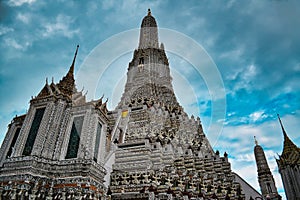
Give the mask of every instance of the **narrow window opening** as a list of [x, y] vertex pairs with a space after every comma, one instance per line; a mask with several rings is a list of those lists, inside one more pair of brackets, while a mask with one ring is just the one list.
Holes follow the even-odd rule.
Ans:
[[31, 126], [28, 136], [22, 155], [27, 156], [31, 154], [34, 143], [40, 126], [44, 113], [45, 109], [45, 108], [46, 107], [37, 109]]
[[78, 116], [80, 117], [75, 117], [73, 121], [70, 137], [68, 146], [67, 153], [65, 158], [67, 159], [71, 158], [75, 158], [77, 157], [78, 149], [79, 148], [81, 132], [83, 124], [84, 116]]
[[15, 148], [15, 144], [19, 135], [21, 128], [17, 128], [17, 130], [16, 130], [12, 141], [8, 152], [6, 158], [7, 158], [11, 157], [14, 152]]
[[145, 64], [144, 63], [144, 58], [142, 56], [139, 60], [139, 65]]
[[268, 184], [267, 182], [267, 187], [268, 193], [272, 193], [272, 189], [269, 182]]
[[99, 123], [98, 123], [96, 135], [96, 138], [94, 152], [94, 161], [97, 162], [98, 158], [98, 154], [100, 145], [100, 141], [101, 135], [102, 125]]
[[120, 129], [118, 142], [119, 144], [123, 143], [123, 131], [124, 130]]

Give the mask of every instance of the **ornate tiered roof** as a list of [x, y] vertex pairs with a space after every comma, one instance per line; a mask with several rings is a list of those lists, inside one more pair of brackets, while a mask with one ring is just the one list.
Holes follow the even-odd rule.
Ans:
[[288, 165], [294, 166], [295, 165], [299, 165], [300, 163], [300, 148], [296, 146], [288, 136], [285, 130], [279, 115], [278, 116], [278, 120], [279, 120], [282, 131], [284, 137], [283, 150], [281, 154], [277, 160], [277, 162], [280, 168], [282, 167], [283, 168]]
[[38, 99], [45, 98], [51, 96], [62, 95], [69, 98], [70, 99], [72, 99], [72, 95], [77, 92], [75, 85], [74, 72], [74, 67], [76, 58], [78, 51], [79, 45], [77, 45], [77, 46], [73, 60], [71, 65], [66, 75], [60, 80], [58, 84], [55, 84], [52, 78], [52, 82], [49, 86], [47, 77], [45, 85], [39, 93], [36, 98]]
[[61, 92], [65, 95], [67, 95], [71, 97], [74, 92], [76, 92], [75, 82], [74, 75], [74, 67], [77, 54], [79, 46], [78, 44], [77, 47], [72, 64], [71, 65], [68, 72], [57, 85]]
[[82, 105], [86, 103], [86, 100], [85, 95], [82, 94], [82, 91], [77, 91], [75, 81], [74, 75], [74, 71], [75, 63], [78, 51], [79, 45], [77, 45], [77, 46], [73, 60], [71, 65], [67, 73], [59, 82], [60, 83], [54, 83], [53, 77], [51, 83], [49, 86], [48, 79], [47, 77], [46, 82], [44, 86], [37, 96], [30, 101], [37, 101], [53, 97], [57, 99], [58, 98], [63, 98], [65, 99], [73, 105]]

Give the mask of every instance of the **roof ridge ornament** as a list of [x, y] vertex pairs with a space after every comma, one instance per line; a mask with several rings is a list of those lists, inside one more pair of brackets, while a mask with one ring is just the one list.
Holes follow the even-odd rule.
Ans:
[[258, 145], [258, 140], [257, 142], [256, 136], [254, 136], [254, 140], [256, 145]]
[[72, 94], [77, 91], [75, 86], [74, 71], [74, 67], [76, 58], [78, 51], [79, 45], [77, 45], [77, 46], [73, 60], [68, 72], [67, 73], [60, 81], [57, 85], [60, 91], [64, 94], [70, 97], [71, 97]]
[[149, 7], [148, 10], [148, 16], [151, 16], [151, 11]]
[[288, 137], [286, 132], [283, 126], [282, 122], [278, 113], [277, 112], [277, 116], [280, 123], [280, 127], [281, 126], [284, 137], [284, 138]]
[[77, 55], [79, 47], [79, 45], [77, 45], [74, 57], [70, 68], [70, 72], [74, 73], [72, 72], [74, 72], [74, 68], [75, 62]]

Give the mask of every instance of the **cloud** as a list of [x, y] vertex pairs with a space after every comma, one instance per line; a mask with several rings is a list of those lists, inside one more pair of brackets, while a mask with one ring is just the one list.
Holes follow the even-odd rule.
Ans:
[[12, 28], [1, 25], [0, 26], [0, 36], [4, 35], [10, 32], [13, 32], [15, 30]]
[[253, 162], [255, 160], [254, 155], [255, 154], [251, 153], [249, 154], [245, 154], [237, 155], [236, 160], [241, 161], [249, 162]]
[[252, 122], [261, 121], [265, 119], [267, 117], [265, 113], [263, 112], [265, 111], [257, 111], [253, 113], [251, 113], [249, 117]]
[[29, 42], [26, 42], [22, 44], [16, 41], [15, 39], [11, 38], [5, 38], [4, 41], [6, 45], [6, 46], [11, 47], [18, 50], [26, 50], [27, 47], [31, 45], [30, 44]]
[[16, 18], [22, 22], [26, 24], [28, 24], [30, 21], [30, 15], [29, 14], [19, 13], [18, 13]]
[[22, 6], [24, 4], [31, 4], [35, 2], [37, 0], [9, 0], [8, 3], [8, 5], [13, 6]]
[[300, 63], [299, 63], [297, 64], [293, 67], [293, 70], [296, 72], [300, 72]]
[[45, 23], [47, 24], [43, 25], [44, 29], [42, 36], [47, 38], [50, 37], [55, 36], [62, 35], [68, 38], [72, 38], [75, 35], [79, 33], [79, 29], [72, 29], [71, 26], [74, 21], [70, 16], [60, 14], [56, 17], [55, 22], [51, 23]]
[[235, 72], [232, 74], [227, 76], [225, 80], [229, 81], [230, 82], [229, 86], [231, 86], [230, 89], [231, 91], [229, 92], [234, 94], [232, 95], [236, 95], [237, 91], [241, 90], [245, 90], [250, 91], [257, 89], [254, 87], [256, 86], [253, 82], [258, 74], [259, 73], [257, 68], [255, 65], [251, 64], [247, 66], [239, 69], [240, 71]]
[[[217, 140], [216, 148], [225, 149], [229, 152], [236, 157], [242, 154], [243, 155], [252, 154], [254, 146], [254, 141], [253, 137], [256, 136], [259, 143], [266, 147], [268, 149], [273, 149], [274, 152], [280, 152], [281, 150], [282, 140], [280, 139], [282, 134], [277, 120], [273, 119], [272, 121], [267, 121], [260, 124], [242, 125], [228, 125], [224, 126], [222, 134], [218, 141]], [[274, 133], [278, 133], [276, 137], [274, 137]], [[293, 117], [293, 121], [298, 119]], [[208, 134], [209, 139], [212, 137]], [[274, 157], [277, 154], [273, 154]]]
[[106, 10], [109, 9], [113, 8], [116, 2], [112, 0], [103, 0], [102, 3], [102, 8]]
[[244, 53], [244, 49], [242, 45], [238, 47], [237, 47], [234, 49], [224, 52], [222, 52], [219, 56], [220, 59], [228, 59], [238, 61], [245, 52]]

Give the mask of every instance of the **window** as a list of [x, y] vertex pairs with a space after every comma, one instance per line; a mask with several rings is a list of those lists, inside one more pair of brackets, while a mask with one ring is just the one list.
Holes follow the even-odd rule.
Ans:
[[23, 151], [22, 155], [27, 156], [31, 154], [34, 143], [39, 129], [40, 125], [41, 122], [45, 111], [45, 107], [43, 108], [36, 109], [36, 112], [30, 129], [26, 143]]
[[118, 129], [120, 130], [119, 134], [119, 138], [118, 143], [120, 143], [120, 145], [123, 141], [123, 135], [124, 137], [123, 130], [122, 129]]
[[84, 116], [79, 116], [74, 118], [70, 135], [70, 137], [67, 152], [66, 156], [65, 158], [67, 159], [72, 158], [76, 158], [77, 156], [80, 140], [81, 133], [83, 124]]
[[9, 158], [13, 153], [14, 148], [15, 144], [20, 132], [21, 128], [19, 128], [21, 127], [17, 128], [17, 130], [16, 130], [13, 138], [8, 152], [6, 158]]
[[272, 193], [272, 189], [269, 182], [268, 184], [267, 182], [267, 189], [268, 193]]
[[94, 152], [94, 161], [97, 162], [99, 149], [100, 143], [101, 134], [102, 126], [100, 123], [98, 123], [96, 135], [96, 138]]
[[142, 56], [139, 60], [139, 65], [145, 64], [144, 63], [144, 58]]

